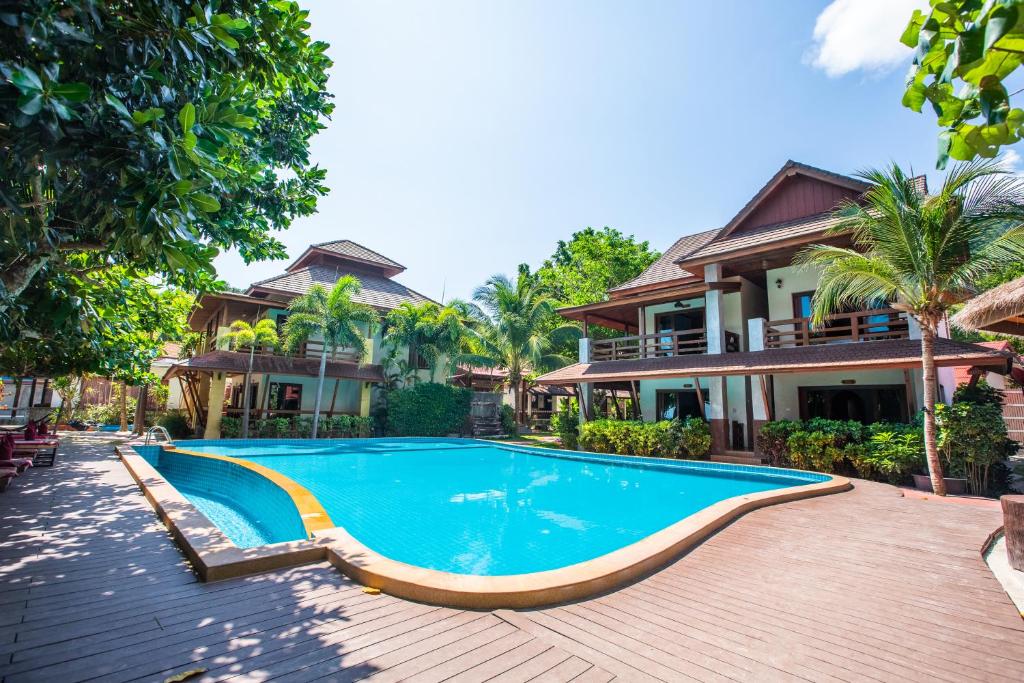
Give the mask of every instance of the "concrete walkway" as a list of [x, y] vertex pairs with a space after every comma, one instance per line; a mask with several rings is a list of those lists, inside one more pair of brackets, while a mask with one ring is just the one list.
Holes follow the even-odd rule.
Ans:
[[0, 496], [0, 670], [3, 681], [160, 681], [175, 673], [204, 668], [193, 680], [458, 680], [469, 681], [666, 680], [812, 681], [837, 680], [1019, 681], [1024, 670], [1024, 623], [978, 553], [988, 533], [1000, 523], [997, 509], [903, 498], [893, 487], [861, 482], [853, 492], [762, 509], [746, 515], [667, 568], [622, 590], [588, 601], [541, 610], [473, 612], [427, 606], [382, 595], [371, 596], [325, 563], [214, 584], [199, 583], [113, 452], [109, 435], [72, 435], [53, 469], [35, 469]]

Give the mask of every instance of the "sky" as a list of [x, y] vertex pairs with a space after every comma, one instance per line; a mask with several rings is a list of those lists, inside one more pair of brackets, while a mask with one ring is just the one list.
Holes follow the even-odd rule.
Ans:
[[[289, 230], [277, 234], [293, 259], [312, 243], [348, 237], [408, 267], [396, 280], [434, 299], [466, 298], [493, 273], [514, 274], [520, 262], [536, 267], [576, 230], [609, 225], [663, 250], [681, 236], [724, 225], [789, 158], [844, 174], [896, 162], [939, 180], [934, 168], [937, 128], [933, 114], [915, 114], [900, 104], [910, 51], [897, 42], [914, 8], [927, 6], [926, 0], [750, 0], [609, 2], [598, 0], [482, 0], [419, 2], [301, 0], [310, 11], [312, 37], [328, 42], [333, 63], [329, 85], [337, 107], [326, 128], [312, 142], [312, 158], [328, 171], [329, 195], [320, 200], [318, 214], [296, 220]], [[286, 261], [245, 264], [233, 253], [224, 253], [216, 260], [219, 276], [237, 288], [282, 272]]]

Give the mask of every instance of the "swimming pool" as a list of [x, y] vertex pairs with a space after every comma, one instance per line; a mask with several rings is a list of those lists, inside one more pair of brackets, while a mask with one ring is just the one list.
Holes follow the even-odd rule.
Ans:
[[[356, 439], [348, 440], [232, 440], [179, 442], [181, 449], [231, 458], [277, 471], [315, 496], [334, 524], [383, 557], [417, 567], [459, 575], [498, 577], [551, 571], [589, 561], [623, 549], [725, 500], [825, 482], [832, 477], [815, 473], [699, 462], [582, 454], [574, 452], [514, 447], [473, 440], [443, 439]], [[193, 501], [227, 536], [237, 517], [258, 516], [265, 528], [281, 510], [261, 511], [263, 492], [247, 494], [244, 486], [230, 493], [222, 491], [216, 502], [228, 502], [228, 512], [197, 497]], [[198, 467], [191, 475], [199, 481], [186, 481], [177, 474], [171, 484], [202, 491], [213, 490], [202, 482], [208, 474]], [[231, 499], [245, 498], [245, 505], [230, 505]], [[302, 538], [302, 531], [292, 525], [292, 536]]]

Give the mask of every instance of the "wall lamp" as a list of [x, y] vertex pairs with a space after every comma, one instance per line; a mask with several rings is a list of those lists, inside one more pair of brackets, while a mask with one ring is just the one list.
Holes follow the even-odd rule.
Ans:
[[783, 286], [783, 281], [781, 278], [777, 278], [775, 282], [776, 287], [780, 290]]

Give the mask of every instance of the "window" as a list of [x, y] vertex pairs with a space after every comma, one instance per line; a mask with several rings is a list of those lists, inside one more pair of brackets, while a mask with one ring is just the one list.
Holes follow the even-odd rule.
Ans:
[[703, 417], [709, 407], [706, 402], [702, 412], [696, 390], [683, 390], [681, 391], [658, 391], [656, 395], [657, 420], [684, 419], [688, 417]]
[[699, 351], [692, 342], [696, 342], [699, 338], [695, 335], [678, 338], [671, 333], [703, 329], [705, 322], [705, 313], [703, 309], [693, 309], [695, 310], [664, 313], [655, 316], [655, 325], [656, 333], [660, 335], [665, 334], [658, 339], [657, 356], [670, 356], [682, 353]]
[[801, 419], [809, 419], [815, 417], [839, 420], [855, 420], [868, 424], [881, 421], [906, 422], [908, 418], [906, 387], [902, 385], [852, 386], [836, 387], [799, 387]]
[[290, 411], [297, 411], [301, 409], [301, 405], [302, 385], [291, 383], [275, 383], [270, 383], [269, 394], [269, 406], [271, 410]]

